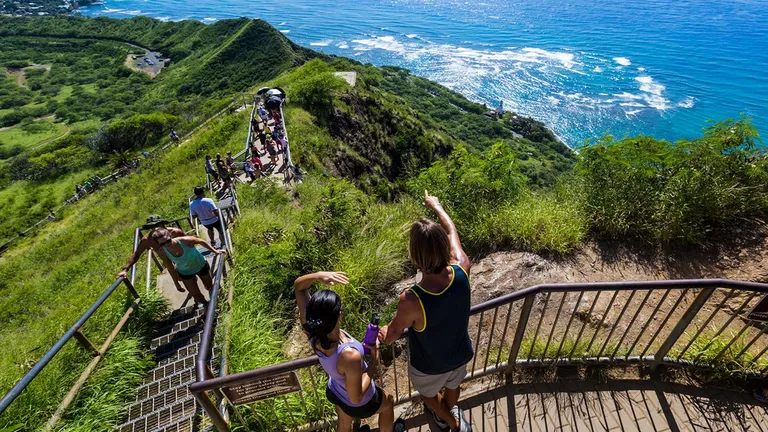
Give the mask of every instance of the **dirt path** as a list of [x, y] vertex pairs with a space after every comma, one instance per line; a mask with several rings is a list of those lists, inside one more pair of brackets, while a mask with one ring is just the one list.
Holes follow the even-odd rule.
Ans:
[[25, 72], [28, 69], [44, 69], [47, 71], [51, 71], [51, 65], [34, 64], [23, 68], [13, 68], [15, 69], [7, 68], [5, 69], [8, 74], [15, 76], [17, 85], [24, 88], [29, 88], [24, 84]]

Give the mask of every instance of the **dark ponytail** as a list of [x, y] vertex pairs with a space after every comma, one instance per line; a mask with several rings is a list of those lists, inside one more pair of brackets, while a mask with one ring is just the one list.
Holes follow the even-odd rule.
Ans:
[[341, 299], [335, 292], [328, 290], [321, 290], [312, 295], [306, 310], [306, 322], [303, 326], [308, 333], [312, 343], [318, 343], [324, 349], [330, 349], [333, 342], [338, 342], [329, 339], [329, 335], [335, 328], [337, 324], [341, 310]]

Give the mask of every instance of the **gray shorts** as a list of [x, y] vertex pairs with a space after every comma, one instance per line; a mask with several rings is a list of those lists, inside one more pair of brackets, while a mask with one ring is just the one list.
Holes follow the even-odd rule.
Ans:
[[462, 381], [467, 374], [467, 364], [461, 366], [451, 371], [441, 374], [435, 375], [425, 374], [412, 367], [409, 362], [409, 374], [411, 381], [418, 392], [423, 396], [427, 398], [431, 398], [436, 396], [442, 388], [455, 389], [459, 387]]

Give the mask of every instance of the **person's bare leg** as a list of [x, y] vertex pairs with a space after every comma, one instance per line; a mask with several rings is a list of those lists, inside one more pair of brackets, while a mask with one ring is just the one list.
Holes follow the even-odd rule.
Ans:
[[450, 408], [445, 402], [445, 401], [439, 393], [435, 397], [429, 398], [423, 397], [424, 403], [440, 418], [448, 423], [450, 429], [454, 430], [458, 428], [458, 422], [456, 418], [450, 413]]
[[349, 432], [352, 430], [353, 422], [353, 418], [344, 413], [339, 406], [336, 406], [337, 416], [338, 416], [337, 427], [337, 432]]
[[456, 405], [459, 399], [460, 393], [460, 388], [453, 389], [445, 388], [443, 395], [443, 399], [445, 403], [449, 408], [449, 409]]
[[196, 303], [205, 303], [206, 300], [204, 296], [200, 291], [197, 282], [197, 277], [192, 279], [183, 279], [183, 282], [186, 289], [192, 296]]
[[377, 412], [379, 415], [378, 419], [379, 427], [379, 432], [387, 432], [391, 431], [394, 421], [394, 400], [393, 396], [384, 391], [384, 399], [381, 406]]
[[203, 284], [207, 291], [211, 291], [213, 287], [212, 277], [210, 271], [207, 274], [199, 276]]

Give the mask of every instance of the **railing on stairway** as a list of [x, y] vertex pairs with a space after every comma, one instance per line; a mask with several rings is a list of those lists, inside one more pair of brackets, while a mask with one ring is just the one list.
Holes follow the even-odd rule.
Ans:
[[[720, 279], [543, 284], [511, 293], [471, 307], [470, 326], [475, 355], [471, 361], [467, 380], [474, 380], [491, 374], [508, 373], [515, 368], [530, 366], [584, 365], [593, 364], [617, 365], [638, 364], [653, 369], [660, 365], [674, 365], [712, 370], [720, 361], [741, 368], [743, 373], [763, 377], [768, 375], [768, 323], [751, 320], [748, 314], [768, 291], [768, 284]], [[327, 407], [324, 390], [325, 376], [316, 355], [275, 365], [215, 378], [205, 368], [205, 358], [198, 357], [198, 379], [189, 389], [200, 402], [219, 431], [229, 431], [229, 422], [216, 408], [210, 396], [225, 400], [228, 388], [292, 372], [297, 373], [302, 388], [297, 393], [254, 402], [279, 428], [300, 431], [318, 430], [331, 424], [335, 413]], [[407, 344], [399, 341], [389, 346], [389, 355], [382, 354], [387, 371], [379, 381], [400, 405], [417, 397], [408, 377]], [[212, 335], [204, 332], [202, 341], [209, 347]], [[283, 420], [274, 408], [277, 403], [283, 408]]]
[[[135, 288], [136, 267], [138, 263], [134, 263], [131, 269], [129, 278], [121, 277], [115, 280], [104, 292], [69, 329], [0, 401], [0, 415], [4, 412], [59, 353], [66, 344], [73, 338], [89, 352], [93, 357], [78, 379], [64, 398], [47, 424], [46, 429], [50, 430], [55, 426], [105, 354], [118, 334], [125, 325], [132, 314], [138, 307], [141, 301], [141, 297]], [[80, 330], [86, 323], [118, 289], [123, 284], [134, 300], [128, 307], [120, 319], [99, 348], [94, 345]], [[151, 265], [153, 258], [162, 272], [162, 267], [150, 249], [147, 253], [147, 274], [151, 272]], [[134, 233], [133, 252], [137, 249], [142, 232], [141, 228], [136, 228]], [[185, 217], [168, 222], [181, 228], [180, 222], [189, 220]], [[148, 276], [147, 281], [147, 291], [149, 289], [151, 282]]]

